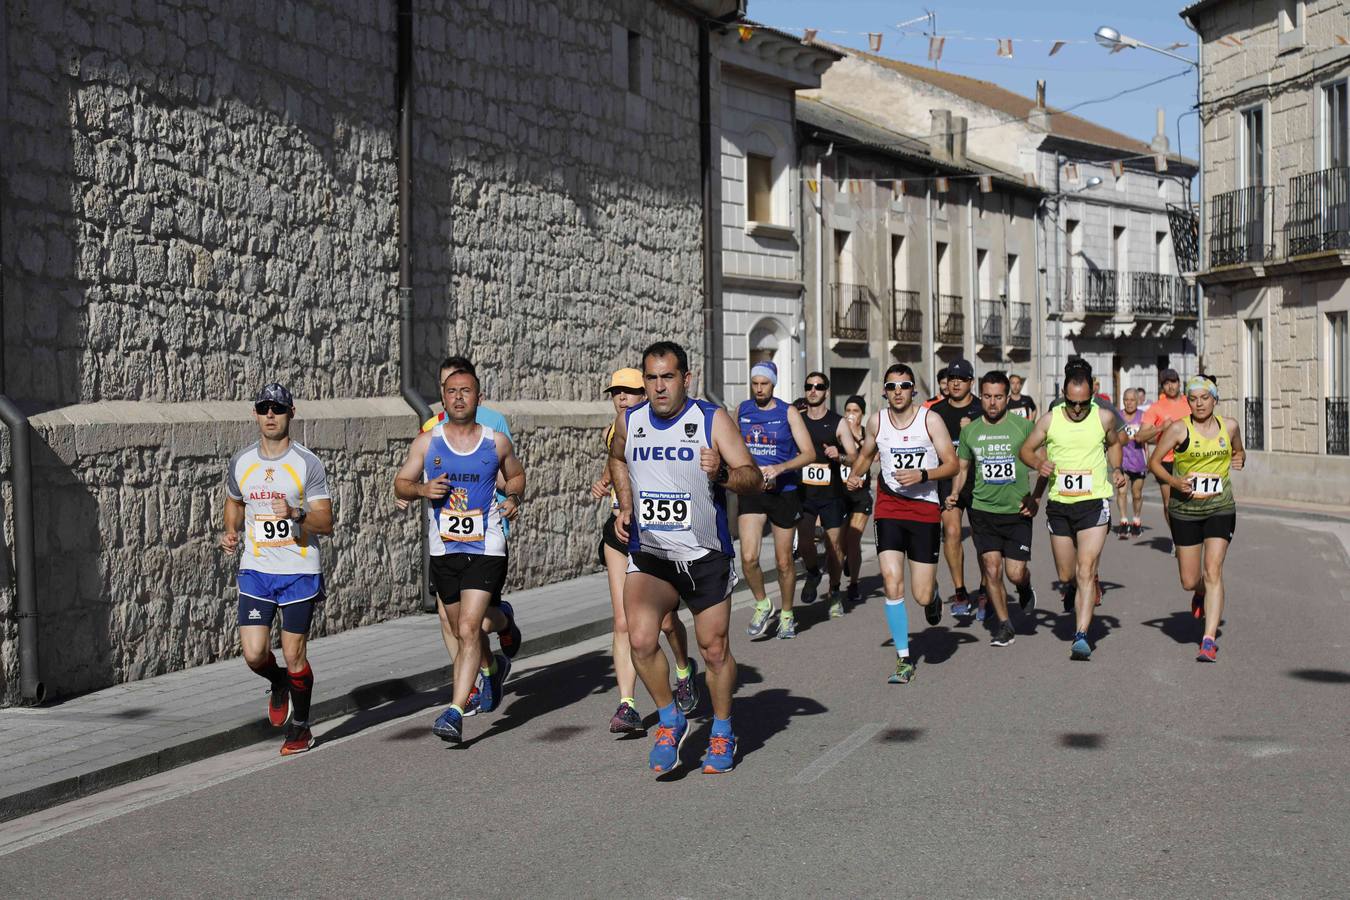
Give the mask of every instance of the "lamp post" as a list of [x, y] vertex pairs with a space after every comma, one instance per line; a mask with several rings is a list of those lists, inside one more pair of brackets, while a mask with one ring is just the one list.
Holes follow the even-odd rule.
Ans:
[[[1117, 29], [1105, 25], [1098, 28], [1094, 34], [1095, 40], [1104, 48], [1112, 52], [1127, 49], [1145, 49], [1188, 64], [1196, 69], [1197, 146], [1199, 166], [1198, 181], [1197, 242], [1197, 268], [1203, 268], [1205, 230], [1204, 151], [1203, 120], [1200, 109], [1202, 94], [1202, 70], [1200, 62], [1120, 33]], [[1205, 303], [1203, 289], [1196, 281], [1198, 311], [1197, 324], [1197, 364], [1201, 372], [1204, 368], [1205, 330]], [[1197, 30], [1197, 46], [1199, 51], [1199, 34]]]

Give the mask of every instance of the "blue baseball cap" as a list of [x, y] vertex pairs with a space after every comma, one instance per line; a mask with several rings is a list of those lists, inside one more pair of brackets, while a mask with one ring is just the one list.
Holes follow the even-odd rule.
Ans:
[[254, 402], [256, 404], [267, 402], [273, 402], [278, 403], [288, 408], [294, 408], [293, 398], [288, 389], [279, 383], [266, 384], [259, 392]]
[[974, 370], [972, 364], [968, 361], [962, 358], [954, 361], [947, 367], [948, 377], [966, 380], [973, 380], [974, 376]]

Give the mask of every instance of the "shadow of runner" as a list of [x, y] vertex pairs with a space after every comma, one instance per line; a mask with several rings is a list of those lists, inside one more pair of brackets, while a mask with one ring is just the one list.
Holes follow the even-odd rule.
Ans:
[[[348, 694], [360, 710], [328, 732], [316, 739], [315, 747], [352, 735], [381, 724], [428, 708], [449, 705], [453, 688], [448, 684], [432, 690], [417, 692], [404, 679], [393, 679], [360, 686]], [[420, 723], [400, 731], [394, 739], [403, 740], [425, 735], [431, 737], [430, 723]]]
[[[1035, 614], [1037, 627], [1045, 627], [1050, 628], [1055, 637], [1067, 643], [1072, 641], [1076, 626], [1074, 613], [1055, 613], [1039, 608]], [[1094, 646], [1109, 636], [1111, 632], [1122, 627], [1119, 618], [1115, 616], [1102, 614], [1099, 607], [1093, 618], [1088, 634], [1088, 639]]]
[[466, 749], [485, 739], [508, 732], [530, 721], [578, 702], [590, 695], [609, 691], [614, 684], [610, 654], [606, 651], [593, 651], [574, 660], [546, 667], [509, 683], [505, 690], [505, 709], [483, 716], [492, 720], [490, 726], [479, 734], [451, 747], [455, 749]]
[[1309, 682], [1332, 684], [1350, 684], [1350, 672], [1325, 669], [1295, 669], [1285, 673], [1290, 677]]
[[[1198, 644], [1204, 633], [1204, 619], [1195, 619], [1189, 609], [1184, 611], [1176, 611], [1167, 616], [1144, 621], [1140, 624], [1159, 630], [1178, 644]], [[1222, 637], [1222, 619], [1217, 635]]]
[[960, 645], [978, 643], [979, 639], [973, 634], [962, 631], [954, 631], [944, 626], [933, 626], [911, 636], [911, 650], [916, 661], [929, 665], [937, 665], [945, 662], [953, 656]]

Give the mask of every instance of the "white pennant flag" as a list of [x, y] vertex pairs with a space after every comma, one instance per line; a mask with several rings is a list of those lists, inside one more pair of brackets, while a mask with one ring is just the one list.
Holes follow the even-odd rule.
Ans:
[[1013, 41], [1009, 38], [1003, 39], [998, 39], [998, 44], [997, 55], [1000, 57], [1013, 58]]
[[880, 52], [883, 37], [881, 33], [868, 33], [868, 38], [870, 50], [874, 53]]
[[937, 61], [941, 58], [945, 41], [945, 37], [940, 37], [934, 36], [930, 38], [928, 56], [928, 61]]

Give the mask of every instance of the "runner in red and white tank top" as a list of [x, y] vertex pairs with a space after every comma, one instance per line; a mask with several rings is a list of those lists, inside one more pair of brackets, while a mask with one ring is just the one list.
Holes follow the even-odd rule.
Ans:
[[940, 520], [940, 507], [936, 480], [931, 479], [906, 486], [900, 483], [899, 473], [908, 470], [933, 470], [941, 464], [927, 424], [928, 410], [910, 407], [910, 422], [901, 426], [905, 416], [890, 409], [879, 410], [875, 441], [882, 467], [875, 514], [876, 518], [900, 519], [933, 523]]

